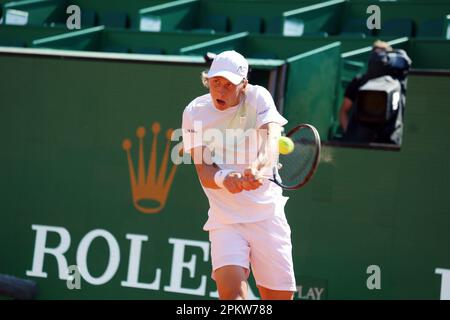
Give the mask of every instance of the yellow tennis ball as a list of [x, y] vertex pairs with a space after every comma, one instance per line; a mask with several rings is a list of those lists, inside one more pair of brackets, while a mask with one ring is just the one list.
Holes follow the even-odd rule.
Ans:
[[294, 149], [294, 144], [292, 140], [288, 137], [283, 136], [279, 138], [279, 152], [284, 155], [291, 153]]

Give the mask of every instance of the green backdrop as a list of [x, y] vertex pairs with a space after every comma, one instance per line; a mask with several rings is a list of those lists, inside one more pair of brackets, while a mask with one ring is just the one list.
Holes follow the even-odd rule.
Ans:
[[[190, 100], [206, 91], [200, 84], [200, 72], [206, 67], [202, 64], [189, 64], [106, 59], [0, 54], [0, 114], [0, 135], [3, 141], [0, 156], [0, 244], [0, 272], [38, 281], [40, 299], [105, 298], [138, 299], [208, 299], [214, 296], [215, 286], [211, 278], [208, 237], [201, 229], [206, 219], [208, 206], [192, 165], [180, 165], [177, 169], [164, 207], [156, 214], [144, 214], [134, 207], [127, 156], [121, 145], [126, 138], [132, 142], [130, 154], [137, 174], [138, 168], [139, 144], [135, 131], [142, 126], [147, 130], [143, 143], [146, 169], [151, 152], [152, 124], [158, 122], [161, 128], [157, 141], [158, 173], [166, 144], [165, 130], [180, 127], [182, 111]], [[439, 299], [442, 279], [436, 268], [450, 269], [450, 257], [448, 253], [450, 219], [447, 184], [449, 148], [448, 108], [450, 79], [447, 75], [412, 74], [409, 80], [404, 141], [400, 152], [324, 145], [321, 162], [313, 181], [302, 190], [290, 192], [286, 212], [292, 231], [294, 261], [299, 290], [295, 298], [350, 299]], [[60, 279], [58, 264], [64, 265], [64, 259], [70, 265], [86, 262], [89, 275], [81, 283], [81, 289], [68, 290], [65, 280]], [[369, 290], [366, 285], [369, 265], [379, 265], [381, 273], [381, 290]], [[50, 254], [44, 254], [41, 268], [38, 261], [44, 249], [57, 250], [62, 243], [60, 261]], [[133, 271], [137, 265], [140, 269], [132, 286]], [[252, 292], [257, 292], [252, 279]]]

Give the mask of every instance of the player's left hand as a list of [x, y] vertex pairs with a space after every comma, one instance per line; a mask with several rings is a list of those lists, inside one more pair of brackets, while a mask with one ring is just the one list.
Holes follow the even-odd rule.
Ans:
[[258, 188], [263, 184], [263, 180], [261, 178], [257, 178], [258, 171], [254, 168], [252, 167], [248, 167], [250, 168], [245, 169], [242, 178], [242, 185], [243, 189], [248, 191], [257, 189]]

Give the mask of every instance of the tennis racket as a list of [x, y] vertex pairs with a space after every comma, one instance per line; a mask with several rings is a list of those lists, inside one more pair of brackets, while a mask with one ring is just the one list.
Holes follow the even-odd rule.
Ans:
[[306, 124], [300, 124], [289, 131], [286, 136], [290, 138], [294, 143], [294, 147], [293, 151], [287, 154], [280, 154], [279, 156], [278, 165], [273, 167], [273, 172], [271, 177], [263, 176], [284, 189], [289, 190], [299, 189], [308, 183], [316, 171], [320, 157], [321, 145], [320, 137], [317, 131], [312, 125]]

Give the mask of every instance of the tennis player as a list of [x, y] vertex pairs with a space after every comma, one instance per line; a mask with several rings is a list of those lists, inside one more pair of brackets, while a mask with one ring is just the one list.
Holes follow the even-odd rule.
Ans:
[[[272, 173], [272, 166], [277, 163], [278, 151], [278, 139], [281, 134], [281, 128], [288, 122], [278, 112], [271, 94], [263, 87], [249, 84], [247, 79], [248, 69], [248, 61], [236, 51], [225, 51], [215, 57], [208, 72], [202, 72], [202, 83], [209, 89], [209, 93], [196, 98], [184, 110], [182, 123], [184, 151], [190, 154], [194, 161], [199, 179], [209, 202], [208, 220], [203, 228], [208, 231], [211, 244], [212, 277], [216, 282], [220, 300], [246, 299], [248, 294], [248, 279], [251, 267], [260, 295], [262, 299], [292, 299], [296, 288], [292, 257], [291, 231], [285, 216], [284, 207], [289, 198], [282, 196], [282, 188], [260, 176]], [[219, 132], [224, 139], [217, 138]], [[230, 140], [230, 131], [234, 135]]]

